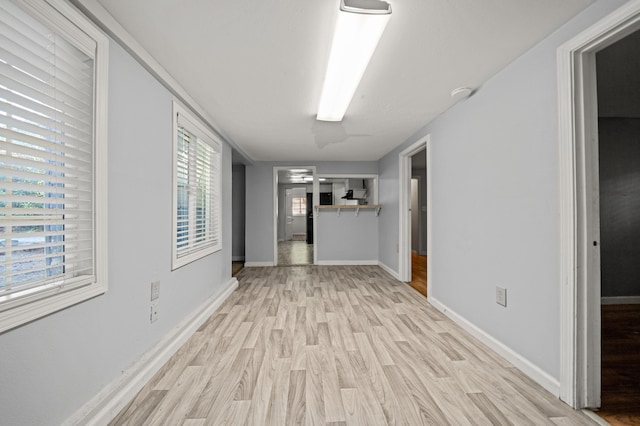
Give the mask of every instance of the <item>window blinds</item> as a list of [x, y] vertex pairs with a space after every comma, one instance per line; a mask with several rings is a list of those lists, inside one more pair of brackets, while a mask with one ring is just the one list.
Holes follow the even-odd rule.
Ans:
[[183, 114], [177, 113], [176, 179], [176, 221], [175, 250], [177, 258], [187, 256], [204, 249], [216, 249], [220, 247], [220, 180], [220, 149], [219, 144], [209, 138], [191, 121]]
[[93, 154], [94, 122], [94, 41], [52, 30], [9, 0], [0, 0], [0, 299], [20, 292], [33, 293], [47, 288], [77, 284], [94, 274]]

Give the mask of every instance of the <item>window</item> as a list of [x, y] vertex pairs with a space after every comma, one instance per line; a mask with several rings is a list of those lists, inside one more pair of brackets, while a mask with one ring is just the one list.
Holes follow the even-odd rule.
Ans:
[[174, 195], [173, 270], [221, 249], [220, 214], [220, 187], [221, 145], [210, 132], [178, 104], [174, 102], [175, 131], [174, 158]]
[[305, 197], [296, 197], [292, 198], [292, 215], [295, 216], [306, 216], [306, 205], [307, 201]]
[[60, 1], [55, 8], [45, 2], [32, 0], [14, 1], [0, 0], [0, 148], [0, 332], [103, 293], [107, 288], [106, 265], [106, 176], [103, 164], [106, 158], [105, 123], [102, 119], [105, 113], [107, 38], [75, 10]]

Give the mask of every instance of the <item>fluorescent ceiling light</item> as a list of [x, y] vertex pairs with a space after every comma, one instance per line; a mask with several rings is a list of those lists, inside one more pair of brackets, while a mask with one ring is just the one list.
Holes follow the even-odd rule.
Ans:
[[387, 2], [376, 0], [341, 0], [331, 51], [324, 82], [318, 110], [317, 119], [324, 121], [341, 121], [369, 62], [373, 54], [391, 15], [391, 7]]

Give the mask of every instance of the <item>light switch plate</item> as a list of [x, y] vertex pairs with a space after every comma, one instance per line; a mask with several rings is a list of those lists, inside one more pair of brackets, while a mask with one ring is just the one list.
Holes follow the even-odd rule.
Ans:
[[507, 306], [507, 292], [506, 288], [496, 287], [496, 303], [505, 307]]

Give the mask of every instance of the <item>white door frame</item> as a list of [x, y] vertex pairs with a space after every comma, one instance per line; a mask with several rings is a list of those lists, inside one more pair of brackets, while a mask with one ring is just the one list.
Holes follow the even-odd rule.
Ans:
[[640, 28], [640, 0], [632, 0], [558, 48], [559, 141], [560, 223], [561, 323], [560, 398], [574, 408], [598, 407], [600, 403], [601, 378], [600, 323], [600, 268], [599, 223], [597, 95], [595, 57], [596, 52], [603, 49]]
[[[278, 172], [282, 170], [301, 169], [310, 169], [313, 175], [313, 206], [319, 204], [319, 185], [318, 176], [316, 170], [316, 166], [274, 166], [273, 169], [273, 265], [278, 266], [278, 210], [279, 206], [278, 193]], [[314, 236], [314, 264], [317, 264], [317, 247], [316, 243], [317, 239], [317, 215], [315, 211], [313, 212], [314, 218], [313, 230]]]
[[427, 198], [426, 196], [427, 209], [427, 296], [431, 295], [432, 275], [432, 198], [432, 180], [431, 147], [430, 135], [426, 135], [399, 153], [399, 234], [398, 239], [399, 243], [398, 247], [399, 257], [399, 280], [407, 282], [411, 281], [411, 213], [410, 209], [411, 197], [410, 185], [412, 176], [411, 163], [411, 157], [423, 149], [426, 151]]

